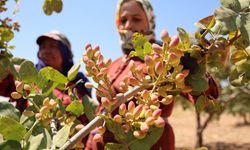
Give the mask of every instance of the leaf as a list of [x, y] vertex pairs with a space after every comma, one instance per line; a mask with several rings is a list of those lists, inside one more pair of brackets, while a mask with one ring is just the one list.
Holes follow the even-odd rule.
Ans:
[[131, 51], [130, 54], [132, 56], [137, 56], [141, 58], [142, 59], [144, 59], [145, 56], [151, 52], [152, 52], [152, 47], [150, 43], [149, 44], [147, 37], [140, 33], [135, 33], [134, 32], [132, 41], [134, 46], [135, 51]]
[[241, 6], [241, 10], [247, 9], [250, 5], [250, 0], [239, 0]]
[[29, 140], [30, 144], [28, 149], [30, 150], [34, 150], [38, 149], [41, 143], [43, 138], [44, 138], [44, 136], [42, 133], [36, 136], [32, 136]]
[[219, 20], [219, 22], [220, 20], [223, 26], [224, 24], [224, 28], [225, 28], [229, 31], [231, 31], [229, 32], [237, 30], [236, 19], [238, 16], [238, 14], [230, 9], [225, 8], [223, 7], [219, 7], [221, 8], [217, 8], [215, 11], [215, 18]]
[[42, 149], [49, 149], [51, 147], [52, 141], [51, 136], [47, 129], [42, 126], [43, 125], [37, 125], [39, 126], [35, 126], [33, 130], [32, 135], [35, 136], [42, 134], [43, 136], [42, 141], [40, 143], [39, 148]]
[[19, 73], [17, 71], [12, 61], [9, 65], [9, 70], [10, 72], [15, 78], [20, 79]]
[[7, 140], [9, 141], [5, 141], [1, 143], [0, 144], [0, 149], [3, 150], [18, 150], [22, 149], [21, 146], [21, 145], [18, 141], [12, 140]]
[[31, 61], [25, 60], [27, 61], [22, 62], [20, 66], [19, 74], [21, 79], [24, 83], [29, 83], [36, 82], [38, 74], [38, 71], [37, 71], [35, 66], [34, 65]]
[[226, 8], [230, 9], [236, 12], [240, 12], [241, 8], [241, 4], [240, 3], [238, 0], [220, 0], [221, 5]]
[[0, 37], [1, 41], [6, 42], [8, 42], [14, 38], [14, 34], [11, 30], [11, 29], [0, 26], [0, 34], [1, 32]]
[[8, 75], [7, 70], [6, 72], [6, 67], [3, 65], [1, 61], [0, 62], [0, 81], [1, 83], [3, 79], [4, 80]]
[[63, 5], [62, 0], [53, 0], [53, 8], [55, 12], [60, 13], [62, 10]]
[[60, 147], [64, 145], [68, 138], [70, 133], [70, 129], [72, 125], [72, 122], [70, 125], [66, 124], [63, 128], [61, 128], [53, 138], [53, 144], [58, 147]]
[[249, 39], [243, 38], [243, 36], [240, 36], [235, 42], [234, 40], [233, 46], [237, 47], [235, 48], [238, 49], [246, 49], [249, 45], [249, 41], [248, 43]]
[[19, 110], [16, 109], [11, 103], [4, 101], [0, 101], [0, 116], [12, 118], [16, 120], [17, 121], [19, 121], [20, 117], [20, 113]]
[[42, 95], [46, 97], [50, 95], [51, 93], [55, 88], [56, 86], [57, 88], [58, 83], [53, 82], [49, 82], [47, 86], [46, 87], [42, 89]]
[[50, 80], [58, 83], [62, 83], [63, 84], [68, 82], [68, 79], [62, 74], [58, 71], [54, 69], [51, 67], [47, 66], [47, 67], [42, 68], [39, 73], [41, 72], [42, 75], [46, 77], [47, 80]]
[[96, 115], [95, 110], [99, 104], [93, 99], [86, 95], [84, 95], [83, 100], [84, 112], [88, 119], [89, 120], [90, 120], [94, 119]]
[[229, 78], [230, 83], [233, 87], [234, 86], [238, 87], [243, 85], [243, 77], [238, 73], [236, 68], [234, 68], [231, 72]]
[[224, 22], [220, 21], [221, 20], [216, 20], [215, 24], [211, 29], [211, 31], [215, 34], [220, 34], [225, 35], [229, 33], [230, 32], [227, 28]]
[[24, 140], [27, 141], [29, 140], [35, 127], [37, 126], [38, 122], [39, 121], [35, 121], [30, 128], [27, 129], [29, 129], [26, 133], [24, 137]]
[[77, 100], [72, 101], [66, 108], [66, 112], [67, 111], [77, 116], [78, 117], [83, 114], [84, 114], [84, 108], [82, 104]]
[[202, 96], [199, 96], [195, 104], [196, 111], [200, 113], [201, 111], [202, 113], [202, 111], [205, 107], [206, 97], [204, 95], [200, 95]]
[[112, 143], [107, 143], [105, 146], [104, 150], [127, 150], [126, 146], [122, 144]]
[[79, 71], [80, 67], [79, 63], [78, 65], [76, 65], [72, 66], [70, 70], [68, 72], [67, 76], [69, 81], [70, 81], [74, 80]]
[[246, 40], [248, 42], [248, 46], [250, 42], [250, 13], [248, 12], [249, 13], [245, 13], [241, 15], [239, 23], [240, 21], [241, 25], [239, 28], [240, 28], [241, 34], [244, 40]]
[[15, 57], [11, 59], [11, 62], [14, 64], [20, 65], [21, 63], [25, 61], [25, 59], [23, 58]]
[[46, 77], [46, 76], [43, 72], [39, 71], [38, 74], [38, 80], [36, 81], [36, 85], [41, 89], [46, 87], [47, 86], [49, 81]]
[[238, 50], [234, 52], [233, 52], [230, 59], [231, 63], [234, 64], [242, 60], [247, 59], [249, 58], [247, 57], [249, 57], [247, 52], [244, 50]]
[[53, 10], [52, 9], [52, 1], [50, 0], [45, 0], [44, 2], [43, 9], [44, 13], [49, 16], [50, 15], [51, 15]]
[[163, 132], [164, 128], [155, 128], [157, 127], [153, 128], [149, 134], [144, 138], [139, 140], [140, 139], [135, 139], [136, 138], [132, 135], [134, 139], [133, 140], [135, 142], [130, 142], [129, 148], [135, 150], [150, 150], [153, 145], [158, 141], [161, 136]]
[[201, 29], [206, 29], [210, 27], [210, 26], [214, 26], [215, 22], [214, 16], [212, 15], [207, 17], [206, 17], [202, 19], [195, 23], [195, 25]]
[[[29, 117], [22, 114], [20, 118], [20, 119], [19, 123], [23, 125], [26, 129], [29, 129], [33, 126], [36, 121], [36, 120], [35, 116]], [[37, 109], [33, 106], [35, 105], [33, 105], [28, 107], [24, 110], [27, 111], [31, 111], [36, 112], [39, 110], [35, 110]], [[27, 132], [26, 134], [28, 134]]]
[[43, 104], [44, 97], [40, 95], [38, 95], [38, 94], [34, 96], [33, 101], [38, 107], [42, 106]]
[[127, 141], [127, 137], [128, 139], [127, 135], [122, 128], [121, 125], [118, 124], [111, 119], [107, 118], [106, 120], [105, 118], [106, 124], [106, 125], [109, 131], [111, 131], [114, 135], [116, 140], [122, 142]]
[[19, 141], [22, 140], [26, 132], [26, 130], [24, 126], [23, 126], [15, 120], [11, 118], [7, 117], [0, 116], [0, 124], [1, 124], [0, 128], [0, 132], [6, 140], [15, 140]]
[[201, 92], [206, 91], [209, 87], [207, 79], [204, 78], [194, 79], [189, 76], [185, 79], [185, 80], [190, 87], [191, 85], [192, 90], [198, 92], [196, 91]]
[[152, 52], [152, 46], [150, 42], [146, 42], [144, 45], [144, 51], [143, 51], [145, 55], [146, 55]]
[[187, 32], [182, 28], [178, 27], [177, 29], [179, 36], [180, 37], [183, 49], [188, 49], [190, 46], [190, 38]]

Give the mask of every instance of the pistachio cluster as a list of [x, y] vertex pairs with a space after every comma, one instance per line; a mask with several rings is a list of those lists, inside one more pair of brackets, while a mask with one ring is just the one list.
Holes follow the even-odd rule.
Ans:
[[[112, 62], [111, 59], [109, 59], [105, 61], [103, 57], [100, 52], [100, 48], [97, 46], [93, 48], [92, 49], [92, 45], [88, 44], [87, 44], [85, 48], [86, 50], [84, 54], [83, 55], [83, 62], [85, 63], [86, 69], [86, 73], [85, 73], [88, 77], [92, 77], [93, 80], [98, 84], [96, 88], [96, 92], [97, 96], [101, 97], [101, 100], [102, 106], [109, 110], [110, 108], [111, 110], [111, 105], [115, 103], [116, 102], [115, 95], [111, 88], [111, 84], [109, 80], [107, 75], [107, 71], [109, 67]], [[87, 88], [91, 88], [94, 86], [90, 83], [85, 83], [85, 87]]]
[[30, 93], [32, 88], [31, 87], [29, 84], [25, 84], [21, 81], [16, 80], [15, 83], [16, 89], [17, 90], [11, 93], [11, 97], [14, 99], [19, 99], [23, 97], [24, 96], [26, 96]]
[[[128, 75], [123, 77], [123, 80], [120, 84], [120, 91], [123, 93], [128, 92], [133, 86], [151, 85], [150, 88], [145, 89], [137, 93], [131, 97], [129, 102], [125, 102], [119, 106], [119, 113], [114, 115], [109, 114], [105, 115], [121, 126], [125, 132], [132, 131], [134, 136], [139, 139], [143, 138], [154, 128], [160, 128], [165, 126], [165, 120], [161, 115], [164, 110], [160, 109], [160, 105], [167, 105], [173, 102], [175, 96], [181, 92], [191, 92], [192, 90], [190, 86], [186, 85], [185, 80], [189, 73], [189, 70], [184, 70], [181, 61], [181, 57], [184, 56], [184, 52], [178, 47], [179, 41], [179, 37], [177, 36], [170, 38], [167, 32], [163, 31], [161, 34], [163, 45], [152, 44], [152, 51], [144, 57], [144, 64], [138, 64], [130, 58], [128, 66], [130, 70]], [[101, 97], [101, 105], [108, 110], [111, 110], [113, 104], [117, 103], [118, 96], [113, 93], [109, 79], [107, 75], [107, 70], [112, 61], [109, 60], [104, 63], [103, 57], [100, 53], [99, 47], [92, 48], [92, 47], [89, 43], [86, 47], [86, 51], [83, 55], [83, 61], [86, 65], [87, 75], [92, 78], [98, 84], [97, 91], [97, 95]], [[99, 141], [105, 131], [103, 125], [101, 130], [98, 129], [98, 133], [94, 136], [94, 141]], [[89, 88], [94, 87], [89, 82], [84, 85]]]

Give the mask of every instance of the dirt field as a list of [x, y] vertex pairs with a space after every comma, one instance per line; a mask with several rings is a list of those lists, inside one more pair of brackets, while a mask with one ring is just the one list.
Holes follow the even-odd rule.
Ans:
[[[222, 115], [220, 120], [215, 120], [208, 125], [204, 132], [204, 145], [210, 150], [250, 150], [250, 125], [246, 126], [247, 125], [240, 125], [242, 122], [241, 118], [236, 117], [229, 115]], [[196, 138], [195, 133], [196, 127], [195, 112], [190, 110], [183, 111], [181, 107], [179, 106], [174, 108], [174, 111], [172, 115], [169, 119], [169, 121], [174, 129], [175, 134], [176, 146], [176, 150], [190, 149], [194, 149], [195, 147]]]

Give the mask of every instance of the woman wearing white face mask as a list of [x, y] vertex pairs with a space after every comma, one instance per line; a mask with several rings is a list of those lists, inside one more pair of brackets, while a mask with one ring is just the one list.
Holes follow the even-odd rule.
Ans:
[[[130, 70], [128, 66], [129, 62], [132, 60], [134, 61], [136, 66], [140, 65], [144, 65], [143, 60], [138, 57], [134, 57], [130, 58], [127, 57], [129, 53], [133, 50], [132, 37], [133, 33], [138, 32], [144, 34], [148, 38], [151, 43], [156, 43], [154, 31], [155, 28], [154, 15], [152, 7], [148, 0], [119, 0], [118, 4], [116, 16], [116, 24], [117, 30], [120, 36], [120, 41], [122, 50], [124, 55], [113, 62], [110, 67], [108, 71], [109, 78], [112, 84], [113, 90], [118, 93], [122, 91], [119, 90], [121, 80], [123, 82], [123, 77], [129, 74]], [[151, 149], [174, 150], [174, 136], [173, 131], [170, 125], [166, 123], [162, 137], [158, 141]], [[117, 143], [112, 133], [107, 131], [103, 136], [103, 141], [97, 143], [92, 140], [94, 132], [90, 135], [86, 147], [87, 150], [99, 150], [104, 149], [105, 144], [109, 142]], [[168, 105], [161, 108], [163, 111], [162, 116], [167, 117], [172, 113], [173, 103]]]
[[[155, 18], [152, 7], [149, 0], [119, 0], [116, 16], [116, 24], [117, 30], [120, 36], [121, 48], [124, 54], [124, 55], [114, 61], [110, 66], [108, 71], [108, 75], [114, 92], [117, 93], [122, 93], [122, 90], [120, 88], [120, 84], [123, 80], [125, 76], [129, 76], [130, 69], [129, 66], [130, 61], [134, 61], [135, 66], [142, 66], [143, 69], [145, 67], [144, 60], [138, 57], [128, 57], [129, 53], [134, 50], [132, 42], [132, 36], [134, 32], [139, 32], [145, 35], [151, 43], [155, 43], [161, 45], [162, 43], [156, 40], [154, 31], [155, 27]], [[160, 105], [160, 109], [162, 110], [161, 117], [165, 118], [165, 124], [163, 133], [160, 138], [151, 148], [153, 150], [175, 150], [175, 140], [173, 130], [167, 119], [171, 114], [174, 106], [174, 101], [168, 105]], [[104, 149], [105, 143], [119, 143], [111, 132], [106, 131], [103, 138], [100, 142], [96, 142], [92, 140], [95, 133], [97, 132], [92, 132], [89, 137], [86, 147], [87, 150], [99, 150]], [[215, 92], [209, 89], [207, 95], [212, 95], [216, 98], [218, 94], [217, 91], [217, 86], [214, 87]], [[193, 97], [189, 92], [187, 95], [182, 94], [191, 101], [195, 101], [196, 97]], [[117, 114], [117, 110], [115, 110], [112, 115]], [[101, 112], [102, 108], [98, 108], [98, 112]], [[193, 68], [187, 68], [191, 72]], [[147, 74], [147, 72], [143, 70], [144, 73]]]

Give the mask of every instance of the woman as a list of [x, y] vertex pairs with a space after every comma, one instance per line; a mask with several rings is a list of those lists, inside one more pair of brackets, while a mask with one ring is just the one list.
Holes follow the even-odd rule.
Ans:
[[[73, 55], [71, 49], [71, 45], [69, 41], [65, 35], [57, 31], [53, 31], [38, 37], [37, 41], [36, 41], [39, 47], [38, 54], [38, 58], [39, 60], [37, 65], [36, 66], [38, 71], [44, 67], [46, 66], [50, 66], [55, 69], [62, 73], [63, 75], [67, 76], [67, 73], [73, 65]], [[13, 75], [9, 74], [4, 80], [0, 82], [0, 95], [3, 96], [9, 97], [12, 92], [16, 90], [14, 79]], [[76, 85], [77, 93], [80, 99], [86, 94], [91, 97], [91, 90], [86, 88], [85, 89], [84, 83], [79, 83]], [[24, 110], [27, 106], [27, 100], [20, 98], [23, 100], [18, 100], [16, 106], [22, 113]], [[73, 81], [68, 84], [70, 85], [75, 83], [82, 78], [83, 82], [88, 82], [88, 79], [83, 75], [84, 74], [79, 72], [76, 77]], [[69, 96], [62, 102], [67, 106], [70, 102]], [[54, 94], [56, 94], [56, 96], [62, 95], [59, 90], [54, 90]]]
[[[73, 55], [71, 49], [71, 45], [69, 41], [65, 35], [58, 31], [52, 31], [50, 32], [45, 34], [38, 37], [36, 41], [39, 47], [38, 55], [38, 59], [39, 59], [38, 63], [36, 66], [38, 70], [39, 70], [46, 66], [50, 66], [55, 69], [62, 73], [63, 75], [67, 76], [67, 74], [70, 69], [73, 65]], [[79, 72], [76, 77], [70, 84], [71, 84], [75, 83], [81, 79], [83, 80], [84, 83], [77, 83], [79, 84], [76, 85], [77, 92], [80, 99], [86, 94], [91, 97], [91, 90], [86, 88], [85, 88], [84, 84], [85, 82], [88, 82], [88, 79], [82, 74], [84, 73]], [[70, 103], [69, 98], [68, 100], [63, 102], [66, 105]], [[58, 94], [58, 90], [57, 92], [53, 92]]]
[[[148, 0], [120, 0], [118, 4], [116, 18], [116, 25], [118, 32], [120, 36], [122, 52], [123, 50], [124, 55], [113, 62], [110, 67], [108, 71], [109, 78], [111, 81], [113, 89], [117, 93], [121, 92], [119, 88], [124, 76], [128, 75], [130, 70], [128, 65], [131, 60], [133, 60], [136, 66], [144, 64], [143, 60], [137, 57], [127, 58], [128, 54], [133, 50], [132, 38], [133, 32], [139, 32], [145, 35], [151, 43], [161, 44], [160, 42], [155, 40], [155, 36], [154, 32], [155, 26], [154, 15], [152, 7]], [[153, 145], [151, 149], [156, 150], [175, 150], [175, 142], [173, 130], [171, 126], [167, 121], [167, 119], [171, 114], [173, 108], [174, 102], [168, 105], [161, 105], [159, 109], [162, 109], [162, 116], [166, 121], [163, 133], [159, 140]], [[116, 142], [112, 133], [106, 131], [106, 132], [103, 136], [103, 141], [97, 143], [92, 140], [93, 135], [90, 135], [87, 144], [87, 149], [91, 149], [95, 150], [104, 149], [105, 144], [111, 142]], [[191, 101], [195, 98], [189, 94], [184, 96], [190, 98]]]
[[[68, 71], [70, 70], [73, 65], [73, 55], [71, 49], [71, 45], [69, 41], [65, 35], [60, 32], [56, 31], [51, 31], [51, 32], [44, 34], [37, 38], [37, 43], [39, 47], [38, 56], [39, 61], [37, 65], [36, 66], [38, 70], [39, 70], [46, 66], [49, 66], [57, 70], [63, 74], [63, 75], [67, 76]], [[68, 86], [69, 86], [76, 83], [77, 82], [81, 79], [83, 82], [77, 84], [76, 87], [77, 94], [80, 100], [83, 100], [83, 95], [87, 95], [91, 97], [91, 89], [89, 89], [85, 88], [84, 83], [89, 81], [88, 80], [83, 74], [84, 73], [79, 72], [74, 80], [69, 83]], [[62, 93], [59, 89], [53, 89], [53, 94], [58, 98], [62, 99], [62, 104], [65, 106], [69, 105], [71, 101], [70, 97], [66, 93]], [[89, 122], [85, 114], [77, 118], [81, 121], [81, 123], [85, 125]], [[82, 139], [83, 144], [85, 144], [87, 140], [87, 137]]]
[[[146, 0], [120, 0], [118, 4], [116, 18], [116, 25], [120, 38], [122, 51], [124, 52], [124, 55], [113, 62], [110, 67], [108, 73], [110, 79], [112, 83], [113, 89], [119, 94], [119, 85], [125, 75], [128, 75], [129, 71], [130, 71], [128, 65], [132, 59], [136, 65], [142, 65], [144, 61], [137, 57], [134, 57], [130, 59], [127, 59], [127, 56], [133, 48], [132, 40], [132, 36], [134, 32], [140, 32], [147, 36], [151, 43], [157, 42], [155, 40], [155, 36], [154, 32], [155, 26], [153, 10], [151, 4]], [[158, 142], [151, 149], [160, 149], [160, 147], [163, 149], [174, 150], [174, 136], [173, 131], [171, 126], [167, 122], [164, 128], [164, 132], [162, 136]], [[104, 133], [103, 141], [97, 143], [91, 140], [92, 137], [91, 134], [87, 143], [87, 149], [93, 149], [95, 150], [104, 149], [105, 143], [112, 142], [116, 142], [113, 136], [110, 132]], [[172, 113], [173, 103], [169, 104], [160, 108], [163, 110], [162, 116], [167, 117]]]

